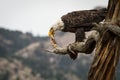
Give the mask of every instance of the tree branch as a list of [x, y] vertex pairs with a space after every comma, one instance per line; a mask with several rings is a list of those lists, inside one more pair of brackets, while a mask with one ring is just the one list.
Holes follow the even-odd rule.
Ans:
[[45, 50], [48, 52], [52, 53], [59, 54], [63, 55], [68, 54], [67, 47], [63, 48], [59, 48], [57, 47], [52, 50]]
[[113, 11], [115, 7], [114, 2], [114, 0], [109, 0], [108, 5], [108, 12], [105, 19], [106, 22], [110, 22], [111, 19], [113, 15], [114, 11]]
[[76, 53], [83, 53], [88, 54], [92, 53], [92, 52], [94, 49], [96, 44], [96, 40], [99, 40], [95, 38], [99, 38], [97, 37], [100, 35], [96, 36], [96, 33], [99, 33], [95, 31], [91, 32], [91, 33], [91, 34], [86, 41], [87, 42], [78, 42], [70, 44], [64, 48], [58, 48], [58, 47], [53, 50], [52, 51], [48, 50], [47, 51], [52, 53], [59, 54], [63, 55], [73, 53], [73, 54]]
[[120, 27], [116, 25], [111, 24], [108, 22], [109, 23], [105, 22], [104, 24], [100, 24], [94, 23], [95, 27], [94, 26], [92, 30], [96, 30], [101, 34], [104, 29], [105, 31], [105, 29], [110, 31], [116, 35], [120, 37]]
[[107, 25], [103, 26], [105, 27], [109, 30], [116, 35], [120, 37], [120, 27], [116, 25], [112, 25], [110, 24], [111, 25]]
[[119, 13], [119, 8], [120, 10], [119, 5], [120, 7], [120, 1], [119, 0], [115, 1], [117, 0], [114, 0], [116, 5], [115, 7], [113, 16], [111, 22], [113, 23], [117, 23], [118, 18], [117, 20], [117, 18]]

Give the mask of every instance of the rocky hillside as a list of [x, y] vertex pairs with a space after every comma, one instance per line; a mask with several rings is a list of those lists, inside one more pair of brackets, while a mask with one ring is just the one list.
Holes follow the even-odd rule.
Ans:
[[[89, 72], [89, 67], [92, 61], [92, 58], [93, 54], [89, 55], [84, 55], [86, 54], [81, 53], [76, 60], [71, 60], [69, 56], [67, 55], [57, 55], [53, 53], [48, 53], [44, 50], [48, 49], [52, 49], [51, 44], [50, 46], [50, 41], [48, 37], [35, 37], [30, 33], [23, 33], [19, 31], [13, 31], [1, 28], [0, 29], [0, 80], [86, 80], [87, 74], [88, 70]], [[58, 32], [56, 39], [58, 43], [58, 45], [63, 47], [68, 44], [74, 42], [74, 34], [66, 33], [66, 34]], [[118, 68], [116, 71], [117, 74], [120, 74], [120, 66], [118, 66]], [[117, 76], [117, 80], [119, 80], [120, 78], [119, 76]]]
[[40, 76], [40, 74], [33, 74], [31, 69], [29, 67], [23, 66], [21, 62], [15, 59], [8, 59], [0, 58], [0, 80], [43, 80]]

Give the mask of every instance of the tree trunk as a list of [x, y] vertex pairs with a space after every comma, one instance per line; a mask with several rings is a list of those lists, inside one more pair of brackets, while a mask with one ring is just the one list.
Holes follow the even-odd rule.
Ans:
[[[119, 60], [120, 52], [120, 37], [117, 35], [113, 33], [109, 30], [108, 29], [104, 29], [102, 32], [102, 33], [98, 42], [96, 48], [95, 56], [92, 64], [88, 75], [88, 80], [115, 80], [115, 69], [117, 64]], [[112, 24], [114, 28], [115, 26], [113, 25], [115, 25], [119, 26], [120, 28], [120, 0], [109, 0], [108, 9], [108, 13], [105, 19], [105, 23], [104, 21], [105, 24], [102, 24], [103, 28], [104, 26], [108, 26], [108, 28], [110, 24]], [[99, 25], [100, 27], [102, 26], [100, 25]]]

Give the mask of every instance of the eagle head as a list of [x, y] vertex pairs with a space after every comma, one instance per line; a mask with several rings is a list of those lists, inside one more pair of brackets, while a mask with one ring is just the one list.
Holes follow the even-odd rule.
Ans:
[[48, 33], [49, 37], [53, 39], [54, 39], [54, 36], [56, 31], [62, 31], [64, 28], [64, 24], [62, 20], [61, 19], [59, 20], [53, 25], [51, 27]]

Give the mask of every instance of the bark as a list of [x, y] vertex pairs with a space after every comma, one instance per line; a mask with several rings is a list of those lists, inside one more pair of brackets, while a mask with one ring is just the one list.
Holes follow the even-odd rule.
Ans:
[[[115, 29], [114, 28], [115, 26], [114, 27], [111, 25], [107, 25], [103, 26], [108, 28], [104, 29], [102, 34], [98, 42], [96, 47], [95, 56], [88, 75], [88, 80], [114, 80], [115, 74], [115, 69], [117, 64], [119, 60], [120, 50], [119, 51], [120, 45], [120, 39], [119, 34], [116, 34], [116, 30], [115, 33], [114, 31], [116, 28]], [[113, 29], [112, 31], [113, 28], [114, 30]]]
[[101, 35], [96, 47], [95, 56], [92, 64], [90, 68], [90, 70], [88, 74], [88, 80], [115, 80], [115, 69], [119, 60], [120, 52], [120, 24], [119, 25], [120, 21], [120, 0], [109, 0], [108, 9], [108, 13], [106, 17], [105, 22], [103, 24], [99, 24], [96, 26], [101, 27]]

